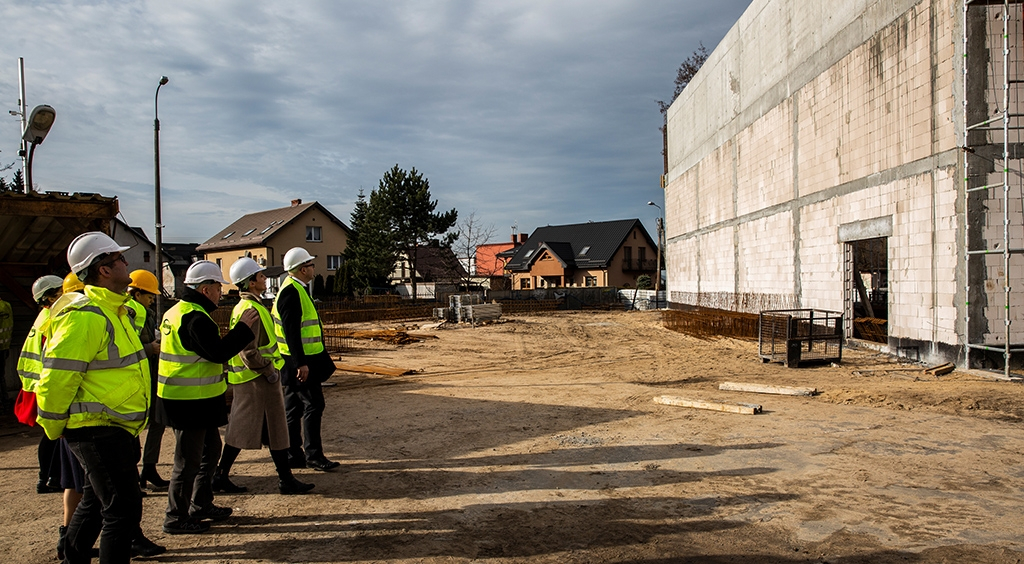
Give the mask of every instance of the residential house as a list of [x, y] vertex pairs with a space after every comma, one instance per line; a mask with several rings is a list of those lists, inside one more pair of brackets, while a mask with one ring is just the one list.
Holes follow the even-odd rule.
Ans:
[[197, 250], [198, 243], [162, 243], [161, 248], [162, 259], [164, 264], [163, 277], [164, 290], [170, 295], [179, 297], [183, 294], [185, 273], [190, 265], [200, 259], [201, 255]]
[[111, 236], [118, 244], [130, 247], [123, 254], [128, 262], [130, 272], [141, 268], [156, 273], [155, 252], [155, 244], [151, 242], [140, 227], [131, 227], [119, 218], [115, 218], [111, 223]]
[[416, 278], [416, 299], [429, 299], [458, 291], [461, 286], [469, 282], [469, 273], [450, 248], [431, 245], [417, 246], [415, 273], [405, 255], [400, 257], [390, 278], [390, 282], [397, 292], [404, 297], [412, 297], [412, 277]]
[[315, 257], [316, 274], [325, 280], [339, 270], [351, 230], [322, 205], [315, 201], [303, 204], [299, 198], [286, 207], [253, 213], [243, 216], [197, 247], [197, 251], [220, 266], [227, 280], [230, 267], [237, 259], [248, 256], [269, 269], [270, 289], [275, 289], [279, 281], [274, 274], [282, 274], [284, 254], [293, 247], [302, 247]]
[[478, 245], [476, 249], [473, 271], [475, 279], [488, 288], [494, 290], [510, 290], [510, 284], [505, 272], [505, 267], [514, 255], [514, 250], [526, 242], [528, 238], [527, 234], [519, 234], [513, 233], [510, 241], [498, 243], [489, 243]]
[[506, 266], [513, 289], [519, 290], [550, 287], [587, 286], [635, 287], [639, 276], [645, 274], [653, 277], [656, 273], [657, 245], [638, 219], [622, 220], [542, 227], [535, 230], [517, 250]]

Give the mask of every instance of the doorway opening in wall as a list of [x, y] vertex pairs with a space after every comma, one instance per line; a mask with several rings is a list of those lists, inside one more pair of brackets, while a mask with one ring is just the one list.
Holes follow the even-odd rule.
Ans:
[[888, 249], [887, 238], [883, 237], [849, 242], [845, 244], [846, 268], [846, 313], [852, 321], [852, 337], [882, 343], [888, 343]]

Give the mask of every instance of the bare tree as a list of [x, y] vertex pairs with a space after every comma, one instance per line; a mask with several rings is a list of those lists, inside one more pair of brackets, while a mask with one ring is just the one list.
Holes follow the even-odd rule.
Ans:
[[477, 247], [491, 240], [497, 234], [494, 224], [484, 225], [474, 210], [468, 217], [458, 222], [456, 226], [458, 230], [456, 238], [452, 244], [452, 250], [456, 257], [465, 269], [465, 274], [460, 274], [463, 278], [461, 285], [468, 291], [475, 269], [474, 265]]
[[709, 57], [709, 53], [701, 42], [698, 47], [688, 58], [683, 61], [677, 71], [677, 76], [675, 80], [675, 87], [671, 99], [667, 102], [659, 100], [657, 103], [663, 116], [663, 125], [659, 128], [663, 137], [663, 148], [664, 174], [668, 174], [667, 135], [667, 112], [670, 106], [683, 91]]

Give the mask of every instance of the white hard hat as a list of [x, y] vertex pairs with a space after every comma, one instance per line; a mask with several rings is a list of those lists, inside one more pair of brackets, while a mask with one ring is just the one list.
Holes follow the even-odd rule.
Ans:
[[285, 271], [291, 271], [301, 265], [314, 259], [316, 257], [311, 255], [303, 248], [299, 247], [294, 247], [285, 253], [283, 266]]
[[68, 264], [76, 275], [83, 273], [99, 256], [116, 252], [122, 252], [131, 248], [127, 246], [121, 246], [110, 237], [101, 232], [94, 231], [84, 233], [75, 238], [68, 247], [67, 256]]
[[221, 268], [216, 264], [207, 260], [201, 260], [190, 265], [186, 272], [184, 284], [199, 284], [204, 282], [213, 281], [225, 284], [229, 283], [222, 277]]
[[233, 263], [229, 270], [231, 282], [235, 284], [239, 284], [259, 272], [266, 269], [260, 266], [256, 261], [249, 257], [243, 257]]
[[48, 291], [59, 289], [63, 287], [63, 279], [60, 278], [54, 275], [46, 275], [35, 280], [32, 286], [32, 291], [33, 299], [38, 303]]

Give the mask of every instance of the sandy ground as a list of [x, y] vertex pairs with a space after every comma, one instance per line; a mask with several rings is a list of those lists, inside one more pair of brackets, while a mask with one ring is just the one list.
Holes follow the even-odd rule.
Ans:
[[[347, 362], [416, 369], [417, 374], [392, 378], [339, 372], [327, 392], [328, 413], [323, 434], [329, 456], [343, 463], [338, 473], [297, 472], [317, 485], [312, 496], [279, 496], [268, 451], [244, 451], [235, 468], [235, 482], [250, 487], [249, 494], [218, 496], [218, 503], [233, 507], [236, 515], [201, 536], [168, 536], [159, 530], [167, 498], [159, 494], [145, 498], [144, 531], [169, 549], [157, 562], [607, 562], [976, 562], [1024, 561], [1024, 518], [1021, 513], [1024, 387], [959, 372], [934, 379], [870, 351], [846, 350], [841, 365], [794, 369], [759, 361], [756, 343], [725, 339], [705, 341], [663, 329], [655, 312], [568, 313], [509, 318], [486, 327], [431, 330], [438, 338], [400, 347], [374, 343], [346, 357]], [[36, 433], [7, 423], [0, 428], [0, 514], [5, 562], [52, 563], [60, 510], [59, 496], [34, 494]], [[765, 411], [756, 416], [665, 406], [651, 400], [663, 394], [715, 401], [759, 403]], [[718, 391], [723, 381], [816, 387], [823, 393], [813, 398]], [[173, 437], [166, 436], [160, 471], [169, 476]]]

